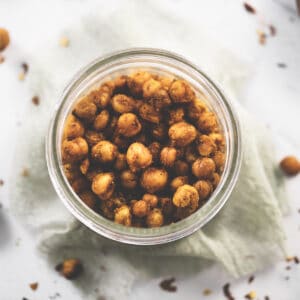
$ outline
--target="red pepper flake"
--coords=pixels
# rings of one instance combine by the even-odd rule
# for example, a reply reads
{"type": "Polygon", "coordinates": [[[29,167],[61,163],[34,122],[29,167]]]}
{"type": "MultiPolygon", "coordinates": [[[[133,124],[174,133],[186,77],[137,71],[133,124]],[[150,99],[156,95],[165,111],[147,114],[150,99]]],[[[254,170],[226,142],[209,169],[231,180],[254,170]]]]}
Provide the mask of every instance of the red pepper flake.
{"type": "Polygon", "coordinates": [[[245,8],[247,12],[254,14],[256,13],[256,10],[253,6],[246,2],[244,2],[244,8],[245,8]]]}
{"type": "Polygon", "coordinates": [[[228,300],[234,300],[234,298],[231,293],[230,290],[230,284],[228,283],[224,285],[223,288],[223,292],[225,296],[225,298],[226,296],[228,300]]]}
{"type": "Polygon", "coordinates": [[[1,178],[0,180],[0,186],[3,186],[4,184],[4,182],[1,178]]]}
{"type": "Polygon", "coordinates": [[[22,70],[23,68],[23,73],[24,75],[28,72],[29,68],[28,64],[24,62],[24,63],[21,64],[22,70]]]}
{"type": "Polygon", "coordinates": [[[269,25],[270,34],[271,36],[275,36],[277,34],[277,30],[275,26],[273,25],[269,25]]]}
{"type": "Polygon", "coordinates": [[[40,104],[40,100],[38,96],[34,96],[32,99],[32,103],[37,106],[40,104]]]}
{"type": "Polygon", "coordinates": [[[29,284],[30,288],[34,291],[38,289],[38,284],[39,286],[38,282],[33,283],[29,284]]]}
{"type": "Polygon", "coordinates": [[[177,286],[174,285],[175,279],[173,276],[172,278],[166,279],[160,282],[160,284],[159,284],[161,289],[165,291],[172,292],[176,292],[177,290],[177,286]]]}
{"type": "Polygon", "coordinates": [[[255,278],[253,274],[252,276],[249,277],[248,282],[249,284],[253,282],[255,278]]]}

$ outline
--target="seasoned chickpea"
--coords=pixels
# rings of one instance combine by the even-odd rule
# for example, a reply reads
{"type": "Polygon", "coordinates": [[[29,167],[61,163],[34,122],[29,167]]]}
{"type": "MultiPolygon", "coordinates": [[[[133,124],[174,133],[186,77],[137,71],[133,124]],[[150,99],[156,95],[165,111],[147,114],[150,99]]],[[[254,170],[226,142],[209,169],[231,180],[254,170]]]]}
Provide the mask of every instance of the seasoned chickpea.
{"type": "Polygon", "coordinates": [[[138,180],[136,174],[129,170],[125,170],[121,173],[120,177],[120,181],[122,186],[127,189],[133,189],[137,186],[138,180]]]}
{"type": "Polygon", "coordinates": [[[209,195],[210,195],[213,190],[213,188],[212,184],[208,181],[203,180],[199,180],[193,185],[196,189],[198,192],[200,201],[203,200],[207,199],[209,195]]]}
{"type": "Polygon", "coordinates": [[[176,80],[171,84],[169,92],[173,102],[178,103],[188,103],[194,100],[195,98],[195,94],[194,92],[188,83],[182,80],[176,80]]]}
{"type": "Polygon", "coordinates": [[[146,220],[147,226],[151,228],[154,227],[158,227],[162,226],[164,222],[164,218],[161,210],[156,208],[154,209],[148,213],[146,220]]]}
{"type": "Polygon", "coordinates": [[[97,109],[96,105],[87,97],[85,97],[79,101],[74,108],[73,113],[78,117],[88,122],[92,122],[94,119],[96,115],[97,109]]]}
{"type": "Polygon", "coordinates": [[[221,171],[223,171],[224,166],[225,162],[225,154],[222,152],[218,151],[214,153],[213,157],[212,157],[216,165],[216,168],[220,170],[221,171]]]}
{"type": "Polygon", "coordinates": [[[114,213],[114,209],[110,206],[108,202],[109,202],[108,200],[106,201],[101,201],[100,204],[100,208],[101,214],[105,217],[110,220],[113,220],[115,215],[114,213]]]}
{"type": "Polygon", "coordinates": [[[116,223],[121,224],[125,226],[131,226],[132,218],[131,214],[130,209],[127,205],[123,205],[120,207],[115,209],[115,213],[114,220],[116,223]]]}
{"type": "Polygon", "coordinates": [[[135,103],[134,99],[130,97],[123,94],[118,94],[114,96],[113,97],[111,103],[114,110],[120,114],[132,112],[135,108],[135,103]]]}
{"type": "Polygon", "coordinates": [[[199,155],[196,151],[195,147],[192,145],[191,145],[187,147],[185,153],[185,158],[186,162],[188,162],[190,164],[194,163],[199,157],[199,155]]]}
{"type": "Polygon", "coordinates": [[[144,144],[146,144],[148,140],[145,134],[143,133],[138,134],[137,136],[133,137],[132,141],[134,142],[138,142],[144,144]]]}
{"type": "Polygon", "coordinates": [[[84,136],[89,146],[91,147],[97,144],[101,141],[105,140],[103,133],[98,132],[90,130],[87,130],[84,136]]]}
{"type": "Polygon", "coordinates": [[[95,129],[95,130],[100,131],[104,129],[105,129],[109,122],[110,115],[108,111],[106,110],[102,110],[96,117],[94,121],[93,125],[95,129]]]}
{"type": "Polygon", "coordinates": [[[210,133],[209,136],[215,143],[216,144],[219,151],[223,151],[224,153],[225,145],[225,140],[224,135],[223,135],[220,133],[212,132],[214,133],[210,133]]]}
{"type": "Polygon", "coordinates": [[[148,103],[157,111],[158,111],[171,105],[171,103],[172,103],[170,98],[168,92],[163,89],[161,89],[157,91],[156,92],[152,97],[148,99],[148,103]]]}
{"type": "Polygon", "coordinates": [[[62,158],[65,163],[70,163],[78,161],[84,158],[88,155],[88,152],[89,148],[87,143],[86,140],[80,137],[70,140],[65,140],[62,144],[62,158]]]}
{"type": "Polygon", "coordinates": [[[158,77],[158,81],[160,82],[163,89],[167,91],[169,91],[169,89],[174,80],[173,78],[165,77],[158,77]]]}
{"type": "Polygon", "coordinates": [[[146,202],[151,207],[149,208],[153,208],[157,207],[158,203],[158,197],[156,195],[152,194],[144,194],[142,198],[142,200],[146,202]]]}
{"type": "Polygon", "coordinates": [[[118,148],[122,150],[126,150],[130,144],[131,142],[131,140],[130,140],[124,136],[117,133],[113,136],[112,141],[118,148]]]}
{"type": "Polygon", "coordinates": [[[83,175],[86,175],[88,171],[90,164],[90,162],[88,158],[87,158],[83,160],[80,165],[80,170],[83,175]]]}
{"type": "Polygon", "coordinates": [[[280,165],[281,168],[284,173],[289,176],[294,176],[300,173],[300,161],[294,156],[288,156],[281,160],[280,165]]]}
{"type": "Polygon", "coordinates": [[[10,40],[9,34],[7,30],[3,28],[0,28],[0,52],[4,50],[9,44],[10,40]]]}
{"type": "Polygon", "coordinates": [[[197,191],[196,188],[190,185],[185,184],[185,185],[179,187],[173,196],[173,200],[172,198],[173,204],[177,207],[182,207],[180,208],[188,207],[193,208],[191,209],[196,210],[198,208],[199,196],[197,191]]]}
{"type": "Polygon", "coordinates": [[[122,153],[118,153],[116,158],[114,166],[116,170],[121,171],[127,168],[127,164],[126,155],[122,153]]]}
{"type": "Polygon", "coordinates": [[[171,198],[167,197],[162,197],[164,198],[160,198],[159,201],[161,208],[162,211],[165,216],[170,217],[173,213],[175,208],[171,198]]]}
{"type": "Polygon", "coordinates": [[[75,258],[68,258],[70,259],[66,259],[61,263],[56,266],[56,270],[63,276],[67,279],[70,280],[71,280],[75,279],[79,277],[83,271],[83,266],[80,260],[75,258]]]}
{"type": "Polygon", "coordinates": [[[117,127],[118,117],[116,116],[112,116],[110,121],[107,126],[103,131],[105,135],[105,136],[110,137],[110,136],[114,136],[117,127]]]}
{"type": "Polygon", "coordinates": [[[71,114],[71,115],[68,116],[65,123],[64,132],[64,138],[68,139],[72,139],[78,137],[82,137],[84,134],[85,129],[81,121],[71,114]]]}
{"type": "Polygon", "coordinates": [[[84,203],[89,207],[92,209],[95,209],[97,201],[97,198],[95,194],[88,190],[87,190],[80,193],[79,192],[79,196],[84,203]]]}
{"type": "Polygon", "coordinates": [[[154,162],[158,162],[160,157],[161,147],[160,143],[156,142],[152,142],[154,143],[151,143],[148,147],[149,150],[152,155],[153,161],[154,162]]]}
{"type": "Polygon", "coordinates": [[[117,125],[119,133],[126,137],[132,137],[136,135],[141,131],[142,127],[140,122],[138,118],[135,114],[131,113],[124,113],[119,117],[117,125]]]}
{"type": "Polygon", "coordinates": [[[214,113],[210,112],[203,112],[197,121],[197,125],[199,130],[204,132],[206,133],[210,133],[214,131],[217,126],[217,121],[214,113]]]}
{"type": "Polygon", "coordinates": [[[104,163],[108,163],[112,162],[116,159],[117,155],[117,148],[115,145],[108,141],[104,140],[105,141],[101,141],[94,146],[92,147],[91,154],[92,158],[96,160],[97,161],[104,163]]]}
{"type": "Polygon", "coordinates": [[[89,183],[85,177],[81,176],[72,181],[71,185],[73,189],[77,194],[82,192],[88,189],[89,187],[89,183]]]}
{"type": "Polygon", "coordinates": [[[197,121],[203,113],[207,111],[207,107],[205,103],[198,99],[196,99],[191,103],[189,104],[188,109],[188,115],[192,120],[197,121]]]}
{"type": "Polygon", "coordinates": [[[114,80],[115,89],[114,90],[115,93],[124,92],[127,88],[127,80],[128,76],[124,75],[122,75],[118,77],[114,80]]]}
{"type": "Polygon", "coordinates": [[[161,113],[152,106],[150,104],[144,103],[138,109],[140,117],[145,120],[152,123],[157,124],[159,124],[162,118],[162,117],[161,113]]]}
{"type": "Polygon", "coordinates": [[[176,123],[169,128],[169,135],[170,139],[174,142],[176,146],[181,147],[187,146],[188,145],[194,141],[197,135],[197,133],[196,128],[192,125],[188,123],[184,122],[178,122],[180,123],[176,123]]]}
{"type": "Polygon", "coordinates": [[[177,151],[175,148],[171,147],[164,147],[161,152],[160,155],[160,160],[163,166],[170,167],[174,165],[176,159],[177,151]]]}
{"type": "Polygon", "coordinates": [[[145,81],[142,88],[143,92],[143,96],[146,98],[150,98],[156,95],[158,91],[162,89],[162,86],[160,82],[152,78],[148,79],[150,80],[145,81]]]}
{"type": "Polygon", "coordinates": [[[216,151],[217,147],[214,141],[210,136],[206,135],[200,135],[197,141],[198,145],[197,146],[198,151],[201,156],[209,156],[216,151]]]}
{"type": "Polygon", "coordinates": [[[111,99],[111,96],[113,92],[113,86],[109,83],[105,83],[101,85],[99,89],[95,90],[94,90],[88,94],[88,98],[93,101],[96,105],[97,107],[101,108],[105,108],[109,103],[111,99]]]}
{"type": "Polygon", "coordinates": [[[138,217],[145,217],[148,213],[150,209],[149,203],[143,200],[138,200],[140,201],[136,201],[132,206],[132,211],[133,215],[137,216],[138,217]]]}
{"type": "Polygon", "coordinates": [[[169,111],[169,125],[172,125],[179,122],[183,122],[184,120],[185,112],[183,108],[181,107],[177,108],[174,108],[169,111]]]}
{"type": "Polygon", "coordinates": [[[91,166],[88,171],[85,175],[85,177],[86,177],[88,181],[92,182],[95,177],[100,173],[103,173],[103,168],[99,166],[91,166]]]}
{"type": "Polygon", "coordinates": [[[177,176],[184,176],[188,174],[189,170],[189,166],[185,161],[179,160],[175,162],[174,166],[175,172],[177,176]]]}
{"type": "Polygon", "coordinates": [[[216,188],[218,185],[220,181],[220,176],[219,174],[215,172],[216,173],[213,173],[212,177],[212,181],[211,181],[214,188],[216,188]]]}
{"type": "Polygon", "coordinates": [[[168,180],[168,174],[166,170],[157,168],[147,168],[142,175],[141,181],[141,185],[147,192],[152,193],[162,190],[166,185],[168,180]]]}
{"type": "Polygon", "coordinates": [[[81,176],[81,174],[79,168],[77,164],[68,163],[63,165],[64,173],[69,182],[71,183],[76,179],[81,176]]]}
{"type": "Polygon", "coordinates": [[[151,128],[151,134],[153,138],[158,140],[162,142],[165,140],[168,134],[168,130],[164,124],[159,124],[157,125],[153,125],[151,128]]]}
{"type": "Polygon", "coordinates": [[[193,163],[192,168],[192,172],[197,178],[202,179],[207,179],[211,177],[215,171],[216,167],[215,162],[210,158],[199,158],[193,163]]]}
{"type": "Polygon", "coordinates": [[[184,185],[188,183],[188,177],[186,176],[179,176],[177,177],[176,177],[171,181],[170,186],[172,191],[175,192],[179,187],[184,185]]]}
{"type": "Polygon", "coordinates": [[[114,174],[112,173],[100,173],[94,177],[92,184],[92,191],[102,200],[107,200],[112,197],[113,194],[115,189],[115,181],[114,174]]]}
{"type": "Polygon", "coordinates": [[[151,74],[147,72],[141,71],[139,72],[137,72],[128,76],[127,80],[127,84],[130,91],[133,95],[138,97],[142,95],[143,91],[143,84],[148,80],[151,78],[151,74]]]}
{"type": "Polygon", "coordinates": [[[127,162],[130,168],[133,172],[136,172],[149,166],[152,164],[152,155],[147,147],[140,143],[133,143],[128,148],[126,156],[127,162]]]}

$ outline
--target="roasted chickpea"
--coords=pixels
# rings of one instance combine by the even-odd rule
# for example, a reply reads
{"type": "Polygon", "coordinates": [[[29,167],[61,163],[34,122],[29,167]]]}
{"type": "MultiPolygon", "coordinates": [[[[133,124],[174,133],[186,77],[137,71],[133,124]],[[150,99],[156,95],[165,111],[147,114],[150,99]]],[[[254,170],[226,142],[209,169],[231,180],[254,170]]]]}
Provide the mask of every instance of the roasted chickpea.
{"type": "Polygon", "coordinates": [[[97,109],[96,105],[94,103],[90,98],[86,97],[83,97],[75,106],[73,112],[76,116],[88,122],[90,122],[94,120],[96,115],[97,109]]]}
{"type": "Polygon", "coordinates": [[[206,133],[210,133],[214,131],[217,126],[217,121],[214,113],[210,112],[203,112],[197,121],[197,125],[199,130],[206,133]]]}
{"type": "Polygon", "coordinates": [[[116,170],[121,171],[127,168],[127,164],[126,155],[122,153],[118,153],[116,158],[114,166],[116,170]]]}
{"type": "Polygon", "coordinates": [[[0,28],[0,52],[4,50],[9,44],[10,40],[9,34],[7,30],[3,28],[0,28]]]}
{"type": "Polygon", "coordinates": [[[105,129],[109,122],[110,115],[108,111],[106,110],[102,110],[96,117],[93,124],[95,130],[100,131],[104,129],[105,129]]]}
{"type": "Polygon", "coordinates": [[[131,140],[130,140],[122,135],[121,135],[117,133],[113,136],[112,141],[118,148],[122,150],[126,150],[130,144],[131,142],[131,140]]]}
{"type": "Polygon", "coordinates": [[[114,80],[115,89],[114,90],[115,93],[124,92],[127,88],[127,80],[128,76],[124,75],[122,75],[118,77],[114,80]]]}
{"type": "Polygon", "coordinates": [[[64,173],[69,182],[71,183],[76,179],[81,176],[81,174],[79,170],[79,168],[77,164],[68,163],[63,165],[64,173]]]}
{"type": "Polygon", "coordinates": [[[121,224],[125,226],[131,226],[131,218],[132,220],[130,209],[127,205],[123,205],[120,207],[115,209],[115,214],[114,219],[115,223],[121,224]]]}
{"type": "Polygon", "coordinates": [[[164,218],[161,210],[156,208],[154,209],[148,213],[146,220],[147,226],[151,228],[154,227],[158,227],[162,226],[164,222],[164,218]]]}
{"type": "Polygon", "coordinates": [[[220,133],[212,132],[214,133],[210,133],[209,136],[212,140],[213,138],[214,143],[216,144],[219,151],[223,151],[224,153],[225,147],[225,140],[224,135],[223,135],[220,133]]]}
{"type": "Polygon", "coordinates": [[[123,94],[118,94],[114,96],[113,97],[111,103],[114,110],[120,114],[132,112],[135,108],[135,103],[134,99],[130,97],[123,94]]]}
{"type": "Polygon", "coordinates": [[[168,217],[172,216],[173,212],[174,212],[175,206],[174,206],[171,198],[168,197],[164,197],[159,199],[159,203],[164,216],[168,217]]]}
{"type": "Polygon", "coordinates": [[[92,191],[102,200],[107,200],[112,197],[113,194],[115,189],[115,181],[114,174],[112,173],[100,173],[94,177],[92,184],[92,191]]]}
{"type": "Polygon", "coordinates": [[[151,134],[153,138],[158,140],[162,142],[167,139],[166,138],[168,134],[168,130],[166,126],[163,124],[157,124],[159,125],[155,125],[151,126],[151,134]]]}
{"type": "Polygon", "coordinates": [[[134,143],[129,146],[129,147],[126,154],[127,162],[131,170],[131,171],[136,172],[149,166],[152,164],[152,155],[147,147],[140,143],[134,143]]]}
{"type": "Polygon", "coordinates": [[[101,141],[94,146],[93,146],[91,151],[91,155],[93,159],[102,163],[108,163],[112,162],[116,159],[117,155],[117,148],[115,145],[108,141],[104,140],[105,141],[101,141]]]}
{"type": "Polygon", "coordinates": [[[95,90],[94,90],[88,94],[88,98],[93,101],[96,105],[97,107],[101,108],[105,108],[109,103],[111,99],[111,96],[113,92],[113,88],[115,88],[109,83],[105,83],[101,85],[99,89],[95,90]]]}
{"type": "Polygon", "coordinates": [[[216,188],[218,185],[220,181],[220,176],[219,174],[215,172],[216,173],[213,173],[212,177],[212,181],[211,181],[214,188],[216,188]]]}
{"type": "Polygon", "coordinates": [[[281,160],[280,165],[281,168],[284,173],[289,176],[294,176],[300,173],[300,161],[294,156],[288,156],[281,160]]]}
{"type": "Polygon", "coordinates": [[[169,91],[169,93],[174,103],[188,103],[194,100],[195,98],[195,94],[194,92],[188,83],[182,80],[175,80],[171,85],[169,91]]]}
{"type": "Polygon", "coordinates": [[[172,191],[175,192],[179,187],[188,183],[188,177],[186,176],[180,176],[176,177],[171,181],[170,186],[172,191]]]}
{"type": "Polygon", "coordinates": [[[83,175],[86,175],[88,171],[90,164],[90,162],[88,158],[87,158],[83,160],[80,165],[80,170],[83,175]]]}
{"type": "Polygon", "coordinates": [[[184,147],[188,145],[194,141],[197,135],[197,133],[196,128],[192,125],[188,123],[184,122],[178,122],[180,123],[176,123],[169,128],[169,135],[170,139],[174,142],[176,146],[180,147],[184,147]]]}
{"type": "Polygon", "coordinates": [[[160,158],[161,147],[160,143],[156,142],[152,142],[154,143],[151,143],[148,147],[149,150],[152,155],[153,161],[154,162],[158,162],[160,158]]]}
{"type": "Polygon", "coordinates": [[[95,209],[97,200],[97,198],[95,194],[88,190],[87,190],[80,193],[79,192],[79,196],[84,203],[89,207],[92,209],[95,209]]]}
{"type": "Polygon", "coordinates": [[[133,137],[132,141],[134,142],[138,142],[144,144],[145,144],[149,141],[148,140],[145,134],[144,133],[140,133],[140,134],[134,137],[133,137]]]}
{"type": "Polygon", "coordinates": [[[189,104],[188,109],[188,115],[192,120],[197,121],[203,113],[207,111],[207,107],[205,103],[202,101],[198,99],[196,99],[191,103],[189,104]]]}
{"type": "Polygon", "coordinates": [[[100,204],[100,210],[102,215],[108,219],[113,220],[115,215],[114,212],[114,208],[113,210],[111,206],[110,206],[108,202],[109,202],[108,200],[106,201],[101,201],[100,204]]]}
{"type": "Polygon", "coordinates": [[[128,76],[127,80],[127,84],[130,91],[133,95],[138,97],[142,95],[143,91],[143,84],[148,80],[152,77],[151,76],[148,72],[140,71],[141,72],[137,72],[128,76]]]}
{"type": "Polygon", "coordinates": [[[171,147],[164,147],[161,152],[160,155],[160,160],[163,166],[170,167],[174,165],[176,159],[177,151],[175,148],[171,147]]]}
{"type": "Polygon", "coordinates": [[[158,77],[158,81],[160,82],[163,89],[167,91],[169,91],[169,89],[174,80],[173,78],[163,77],[158,77]]]}
{"type": "Polygon", "coordinates": [[[148,103],[157,111],[158,111],[171,105],[171,100],[168,94],[164,89],[159,89],[161,90],[156,91],[156,93],[152,95],[152,97],[148,99],[148,103]]]}
{"type": "Polygon", "coordinates": [[[209,181],[200,180],[193,184],[193,185],[196,189],[198,192],[200,201],[203,200],[207,199],[213,190],[213,186],[212,185],[209,181]]]}
{"type": "Polygon", "coordinates": [[[98,132],[90,130],[87,130],[84,136],[89,146],[91,147],[97,144],[101,141],[105,140],[103,133],[98,132]]]}
{"type": "Polygon", "coordinates": [[[82,192],[88,189],[89,187],[89,183],[85,177],[81,176],[72,181],[71,185],[73,189],[77,194],[82,192]]]}
{"type": "Polygon", "coordinates": [[[136,135],[141,131],[142,127],[140,122],[136,115],[132,113],[124,113],[119,117],[117,125],[119,133],[124,136],[127,137],[132,137],[136,135]]]}
{"type": "Polygon", "coordinates": [[[194,211],[198,208],[199,198],[198,192],[197,192],[196,188],[190,185],[185,184],[185,185],[179,187],[173,196],[172,200],[174,205],[181,208],[188,207],[190,208],[194,211]]]}
{"type": "Polygon", "coordinates": [[[80,276],[83,270],[83,267],[81,261],[78,259],[72,258],[64,260],[62,263],[61,263],[56,266],[56,269],[61,275],[70,280],[75,279],[80,276]]]}
{"type": "Polygon", "coordinates": [[[184,176],[188,174],[189,170],[189,166],[185,161],[179,160],[175,162],[174,166],[175,172],[177,176],[184,176]]]}
{"type": "Polygon", "coordinates": [[[148,79],[150,80],[145,81],[142,88],[143,92],[143,96],[146,98],[150,98],[156,95],[159,90],[162,89],[162,86],[160,82],[152,78],[148,79]]]}
{"type": "Polygon", "coordinates": [[[169,125],[172,125],[179,122],[183,122],[184,120],[185,112],[183,108],[181,107],[177,108],[174,108],[169,111],[169,125]]]}
{"type": "Polygon", "coordinates": [[[202,179],[207,179],[211,177],[215,171],[216,167],[215,162],[210,158],[199,158],[193,163],[192,168],[192,172],[197,178],[202,179]]]}
{"type": "Polygon", "coordinates": [[[157,207],[158,203],[158,197],[156,195],[152,194],[144,194],[142,198],[142,200],[146,202],[151,207],[149,208],[153,208],[157,207]]]}
{"type": "Polygon", "coordinates": [[[85,175],[85,177],[86,177],[88,181],[92,182],[95,177],[100,173],[103,173],[103,168],[99,166],[91,166],[88,171],[85,175]]]}
{"type": "Polygon", "coordinates": [[[138,180],[136,174],[129,170],[125,170],[121,173],[120,177],[120,181],[122,186],[127,189],[133,189],[137,186],[138,180]]]}
{"type": "Polygon", "coordinates": [[[168,174],[166,170],[157,168],[147,168],[142,175],[141,181],[141,185],[147,192],[152,193],[162,190],[166,185],[168,180],[168,174]]]}
{"type": "Polygon", "coordinates": [[[199,155],[196,151],[195,147],[192,145],[191,145],[187,147],[185,153],[185,158],[186,162],[188,162],[190,164],[194,163],[199,157],[199,155]]]}
{"type": "Polygon", "coordinates": [[[72,139],[78,137],[82,137],[84,134],[85,129],[81,121],[71,114],[71,115],[68,116],[65,123],[64,132],[64,138],[68,139],[72,139]]]}
{"type": "Polygon", "coordinates": [[[141,217],[145,217],[148,213],[150,209],[149,203],[143,200],[138,200],[140,201],[136,201],[132,206],[132,211],[133,215],[134,215],[141,218],[141,217]]]}
{"type": "Polygon", "coordinates": [[[198,151],[201,156],[209,156],[216,151],[217,147],[213,140],[210,136],[206,135],[200,135],[197,141],[197,147],[198,151]]]}
{"type": "Polygon", "coordinates": [[[145,103],[143,103],[138,109],[140,117],[145,120],[152,123],[157,124],[159,124],[162,118],[162,117],[161,113],[154,108],[154,107],[149,104],[145,103]]]}
{"type": "Polygon", "coordinates": [[[63,162],[68,163],[76,162],[77,161],[81,160],[87,156],[88,154],[88,145],[85,139],[81,138],[82,137],[78,137],[72,140],[65,140],[62,144],[62,156],[63,162]]]}
{"type": "Polygon", "coordinates": [[[222,152],[218,151],[214,153],[213,157],[212,157],[216,165],[216,168],[220,170],[222,172],[224,167],[225,161],[225,154],[222,152]]]}
{"type": "Polygon", "coordinates": [[[114,136],[116,134],[116,130],[117,126],[118,118],[117,116],[112,116],[110,121],[107,126],[103,131],[106,137],[107,135],[107,137],[114,136]]]}

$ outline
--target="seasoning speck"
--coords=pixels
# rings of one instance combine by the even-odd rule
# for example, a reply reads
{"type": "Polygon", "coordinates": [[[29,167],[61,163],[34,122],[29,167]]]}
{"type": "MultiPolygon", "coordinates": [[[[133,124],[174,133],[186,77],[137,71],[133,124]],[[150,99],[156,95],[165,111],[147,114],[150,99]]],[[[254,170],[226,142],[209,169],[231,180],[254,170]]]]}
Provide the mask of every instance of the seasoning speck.
{"type": "Polygon", "coordinates": [[[253,282],[255,278],[253,274],[252,276],[249,277],[248,282],[249,284],[253,282]]]}
{"type": "Polygon", "coordinates": [[[206,296],[207,296],[212,294],[212,290],[211,290],[207,288],[203,290],[203,295],[206,296]]]}
{"type": "Polygon", "coordinates": [[[277,34],[277,30],[275,26],[273,25],[269,25],[270,34],[271,36],[275,36],[277,34]]]}
{"type": "Polygon", "coordinates": [[[4,56],[0,55],[0,64],[2,64],[5,60],[4,56]]]}
{"type": "Polygon", "coordinates": [[[175,292],[177,291],[177,287],[174,285],[175,279],[173,276],[172,278],[168,279],[166,279],[160,282],[160,286],[162,290],[170,292],[175,292]]]}
{"type": "Polygon", "coordinates": [[[25,79],[25,75],[23,71],[19,73],[18,78],[21,82],[22,81],[25,79]]]}
{"type": "Polygon", "coordinates": [[[0,180],[0,186],[3,186],[4,184],[4,182],[1,178],[0,180]]]}
{"type": "Polygon", "coordinates": [[[258,36],[259,42],[261,45],[265,45],[266,41],[266,35],[263,31],[259,30],[257,30],[257,34],[258,36]]]}
{"type": "Polygon", "coordinates": [[[34,282],[36,283],[32,283],[29,285],[32,290],[34,291],[38,289],[38,282],[34,282]]]}
{"type": "Polygon", "coordinates": [[[228,283],[224,285],[223,288],[223,292],[225,296],[225,298],[226,296],[228,300],[234,300],[234,298],[230,291],[230,284],[228,283]]]}
{"type": "Polygon", "coordinates": [[[254,14],[256,13],[256,10],[253,6],[246,2],[244,2],[244,8],[245,8],[247,12],[254,14]]]}
{"type": "Polygon", "coordinates": [[[291,266],[287,266],[286,269],[287,270],[291,270],[291,266]]]}
{"type": "Polygon", "coordinates": [[[40,104],[40,100],[38,96],[34,96],[32,99],[32,103],[37,106],[40,104]]]}
{"type": "Polygon", "coordinates": [[[62,47],[66,47],[65,48],[69,46],[70,42],[68,38],[66,37],[61,37],[59,41],[59,45],[62,47]]]}
{"type": "Polygon", "coordinates": [[[251,300],[255,299],[257,296],[256,292],[254,291],[250,291],[249,293],[245,295],[245,298],[251,300]]]}
{"type": "Polygon", "coordinates": [[[297,264],[299,264],[299,259],[296,255],[294,258],[294,262],[297,264]]]}
{"type": "Polygon", "coordinates": [[[21,66],[23,70],[24,75],[27,74],[27,73],[29,69],[29,67],[27,63],[22,63],[21,66]]]}
{"type": "Polygon", "coordinates": [[[24,177],[28,177],[30,174],[28,169],[26,168],[24,168],[21,173],[22,176],[24,177]]]}

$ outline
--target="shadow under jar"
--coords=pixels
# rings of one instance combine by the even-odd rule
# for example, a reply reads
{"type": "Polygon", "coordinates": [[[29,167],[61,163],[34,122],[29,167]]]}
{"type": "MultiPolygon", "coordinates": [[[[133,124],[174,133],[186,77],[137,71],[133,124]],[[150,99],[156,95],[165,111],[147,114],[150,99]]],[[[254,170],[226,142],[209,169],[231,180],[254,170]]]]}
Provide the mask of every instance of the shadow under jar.
{"type": "Polygon", "coordinates": [[[98,234],[119,242],[138,245],[149,245],[162,244],[177,240],[191,234],[202,227],[216,215],[228,199],[238,179],[242,156],[240,129],[237,117],[231,105],[217,86],[197,67],[182,57],[167,51],[156,49],[139,48],[121,51],[95,60],[77,74],[75,76],[64,90],[51,122],[46,140],[46,159],[51,180],[57,193],[70,212],[80,221],[98,234]],[[89,208],[78,196],[69,183],[64,173],[61,149],[64,127],[66,119],[73,109],[78,99],[104,82],[117,76],[130,74],[141,70],[167,77],[179,78],[187,81],[208,107],[216,116],[226,141],[225,160],[224,170],[219,183],[204,205],[188,217],[177,222],[157,228],[146,228],[128,227],[117,224],[89,208]]]}

